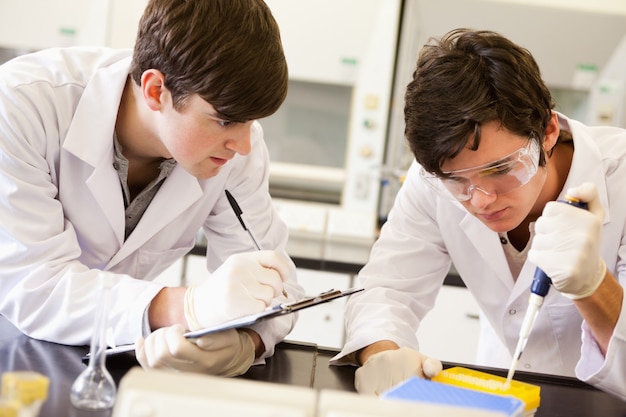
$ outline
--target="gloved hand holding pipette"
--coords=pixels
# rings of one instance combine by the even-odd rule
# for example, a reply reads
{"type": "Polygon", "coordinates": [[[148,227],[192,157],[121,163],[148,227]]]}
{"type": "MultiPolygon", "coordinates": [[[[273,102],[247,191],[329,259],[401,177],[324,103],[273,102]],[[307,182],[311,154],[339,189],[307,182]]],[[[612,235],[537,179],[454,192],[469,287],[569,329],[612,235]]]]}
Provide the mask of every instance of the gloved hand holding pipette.
{"type": "Polygon", "coordinates": [[[564,295],[573,299],[578,299],[590,296],[600,285],[606,273],[606,266],[600,255],[600,246],[604,216],[604,211],[599,200],[596,186],[591,183],[585,183],[578,187],[569,189],[567,195],[588,203],[588,210],[582,210],[573,206],[556,202],[550,202],[546,204],[542,215],[535,224],[535,236],[527,258],[534,263],[546,273],[551,279],[554,287],[564,295]]]}
{"type": "Polygon", "coordinates": [[[585,183],[581,186],[567,190],[567,200],[547,203],[541,216],[535,224],[535,236],[527,258],[537,265],[528,307],[520,332],[519,339],[507,377],[507,385],[511,381],[516,367],[525,347],[540,308],[551,284],[564,295],[572,299],[580,299],[590,296],[600,285],[606,274],[606,266],[600,255],[600,246],[604,211],[599,200],[596,186],[591,183],[585,183]]]}

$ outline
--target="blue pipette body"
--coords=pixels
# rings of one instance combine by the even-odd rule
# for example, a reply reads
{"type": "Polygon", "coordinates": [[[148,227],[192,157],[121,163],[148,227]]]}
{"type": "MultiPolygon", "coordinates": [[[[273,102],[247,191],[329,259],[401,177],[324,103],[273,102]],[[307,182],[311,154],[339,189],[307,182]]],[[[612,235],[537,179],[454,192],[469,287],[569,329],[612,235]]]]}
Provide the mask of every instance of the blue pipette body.
{"type": "MultiPolygon", "coordinates": [[[[552,283],[550,278],[544,271],[537,267],[534,274],[533,280],[531,284],[531,294],[529,298],[529,306],[520,330],[520,334],[518,342],[508,374],[506,384],[510,384],[512,378],[529,336],[544,298],[548,293],[552,283]]],[[[584,209],[588,209],[588,204],[570,196],[566,196],[565,198],[557,201],[572,205],[584,209]]]]}

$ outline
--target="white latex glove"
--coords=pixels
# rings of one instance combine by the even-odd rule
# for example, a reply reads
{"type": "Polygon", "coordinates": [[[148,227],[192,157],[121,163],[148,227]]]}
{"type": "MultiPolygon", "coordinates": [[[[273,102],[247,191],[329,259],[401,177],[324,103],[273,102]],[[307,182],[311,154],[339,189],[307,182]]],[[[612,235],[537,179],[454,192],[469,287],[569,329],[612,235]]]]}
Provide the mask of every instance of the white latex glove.
{"type": "Polygon", "coordinates": [[[596,186],[592,183],[587,182],[578,187],[568,189],[567,194],[580,200],[588,203],[588,211],[571,205],[559,202],[550,202],[546,204],[542,215],[535,224],[535,234],[528,258],[546,273],[551,279],[554,287],[564,295],[572,299],[578,299],[587,297],[594,293],[604,278],[606,271],[606,266],[600,255],[600,249],[604,216],[604,210],[599,200],[596,186]]]}
{"type": "Polygon", "coordinates": [[[185,319],[190,330],[195,330],[223,323],[227,321],[247,315],[261,312],[268,307],[274,298],[282,294],[283,288],[283,283],[288,277],[291,271],[291,261],[283,255],[278,252],[266,250],[232,255],[202,284],[189,287],[185,293],[184,306],[185,319]]]}
{"type": "Polygon", "coordinates": [[[369,357],[363,365],[355,371],[355,388],[361,394],[370,394],[379,395],[407,379],[412,376],[418,376],[424,378],[432,378],[441,372],[442,368],[442,364],[439,360],[428,357],[410,348],[405,347],[395,350],[388,350],[376,353],[369,357]]]}
{"type": "Polygon", "coordinates": [[[152,333],[145,339],[139,339],[136,344],[136,358],[143,368],[166,369],[223,376],[234,376],[244,374],[253,363],[255,356],[255,346],[251,337],[247,332],[231,329],[211,334],[193,340],[185,339],[183,325],[174,326],[161,328],[152,333]]]}

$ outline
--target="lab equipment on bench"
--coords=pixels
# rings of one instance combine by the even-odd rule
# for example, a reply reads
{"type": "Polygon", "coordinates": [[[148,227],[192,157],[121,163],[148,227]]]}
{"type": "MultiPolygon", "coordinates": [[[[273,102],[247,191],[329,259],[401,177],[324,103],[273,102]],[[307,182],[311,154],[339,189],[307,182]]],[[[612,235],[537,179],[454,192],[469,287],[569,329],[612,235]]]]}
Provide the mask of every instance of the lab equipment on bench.
{"type": "Polygon", "coordinates": [[[484,412],[490,412],[509,417],[530,417],[534,415],[540,403],[540,386],[514,381],[507,389],[506,378],[462,367],[453,367],[444,370],[430,380],[414,376],[382,394],[382,398],[391,399],[417,401],[480,410],[484,412]]]}
{"type": "Polygon", "coordinates": [[[524,406],[524,416],[527,417],[534,414],[540,405],[540,386],[518,381],[507,381],[506,378],[488,373],[457,366],[443,370],[440,374],[431,379],[437,382],[502,396],[511,396],[516,398],[523,402],[524,406]]]}
{"type": "Polygon", "coordinates": [[[220,416],[291,417],[378,417],[401,416],[508,417],[503,413],[486,411],[474,408],[432,403],[390,400],[331,389],[315,389],[307,387],[235,378],[226,378],[209,375],[192,373],[178,373],[155,369],[145,370],[135,366],[121,379],[118,398],[111,417],[144,416],[156,417],[210,415],[220,416]]]}
{"type": "Polygon", "coordinates": [[[111,375],[106,368],[105,353],[107,345],[106,340],[108,329],[108,311],[109,301],[112,284],[110,280],[105,278],[94,323],[94,330],[91,342],[89,359],[87,368],[76,378],[71,387],[70,398],[72,405],[80,409],[93,410],[106,410],[112,408],[115,402],[116,392],[116,385],[111,375]]]}
{"type": "MultiPolygon", "coordinates": [[[[531,288],[531,293],[529,297],[529,305],[520,330],[518,342],[516,348],[510,368],[507,376],[506,383],[510,384],[520,358],[527,343],[530,334],[534,326],[539,310],[543,303],[545,297],[548,293],[551,285],[551,280],[543,270],[536,268],[531,288]]],[[[565,195],[565,199],[557,200],[562,203],[570,204],[583,209],[588,209],[587,203],[579,201],[577,198],[565,195]]]]}
{"type": "Polygon", "coordinates": [[[31,371],[14,371],[2,373],[2,387],[0,393],[0,416],[33,417],[37,417],[43,404],[47,399],[50,382],[49,378],[37,372],[31,371]]]}

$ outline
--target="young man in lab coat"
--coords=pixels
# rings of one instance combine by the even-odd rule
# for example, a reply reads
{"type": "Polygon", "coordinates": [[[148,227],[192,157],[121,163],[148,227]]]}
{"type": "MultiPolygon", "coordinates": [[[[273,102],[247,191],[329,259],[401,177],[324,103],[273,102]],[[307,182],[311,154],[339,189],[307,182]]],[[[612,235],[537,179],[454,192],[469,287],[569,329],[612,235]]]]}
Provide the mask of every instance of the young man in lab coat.
{"type": "Polygon", "coordinates": [[[552,110],[555,105],[529,52],[495,33],[457,30],[424,46],[405,96],[406,137],[415,158],[368,262],[358,275],[366,291],[351,297],[347,305],[347,343],[332,363],[360,365],[354,381],[358,392],[379,394],[412,375],[432,377],[442,369],[439,360],[421,354],[416,336],[418,326],[431,307],[450,267],[453,264],[482,311],[478,364],[509,368],[528,304],[530,284],[538,266],[552,278],[553,285],[544,302],[521,360],[526,371],[574,376],[626,400],[626,313],[623,308],[626,252],[626,130],[612,127],[589,127],[552,110]],[[589,211],[556,201],[567,194],[588,203],[589,211]]]}
{"type": "Polygon", "coordinates": [[[217,324],[285,301],[284,291],[293,299],[303,293],[295,280],[295,267],[286,254],[287,230],[273,209],[268,192],[268,156],[258,119],[276,112],[286,96],[288,74],[278,26],[262,0],[150,0],[141,19],[134,51],[88,48],[50,49],[16,58],[0,68],[0,313],[30,337],[71,345],[88,345],[93,334],[94,313],[103,280],[113,284],[108,319],[116,345],[138,342],[137,356],[143,367],[161,367],[223,375],[239,375],[271,353],[292,327],[295,319],[289,316],[240,330],[231,330],[198,339],[196,345],[184,339],[183,332],[217,324]],[[151,281],[193,247],[200,229],[206,235],[209,279],[194,287],[168,287],[151,281]],[[263,251],[257,251],[225,197],[226,188],[238,200],[250,229],[258,235],[263,251]]]}

